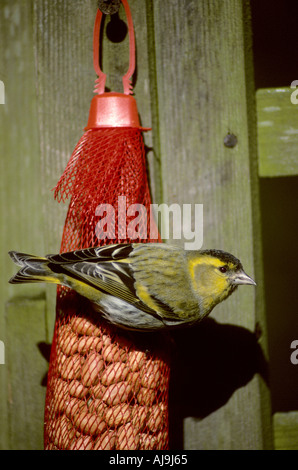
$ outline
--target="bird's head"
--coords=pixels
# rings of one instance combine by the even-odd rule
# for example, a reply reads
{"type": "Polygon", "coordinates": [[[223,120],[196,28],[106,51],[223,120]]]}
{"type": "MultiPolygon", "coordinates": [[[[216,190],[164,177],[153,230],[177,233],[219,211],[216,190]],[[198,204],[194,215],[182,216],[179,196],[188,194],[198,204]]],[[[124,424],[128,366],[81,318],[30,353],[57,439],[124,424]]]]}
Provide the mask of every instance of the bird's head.
{"type": "Polygon", "coordinates": [[[189,270],[193,287],[199,297],[203,307],[206,311],[210,312],[216,304],[227,298],[239,285],[256,285],[255,281],[244,272],[241,262],[234,256],[229,253],[219,250],[206,250],[197,252],[188,252],[189,270]]]}

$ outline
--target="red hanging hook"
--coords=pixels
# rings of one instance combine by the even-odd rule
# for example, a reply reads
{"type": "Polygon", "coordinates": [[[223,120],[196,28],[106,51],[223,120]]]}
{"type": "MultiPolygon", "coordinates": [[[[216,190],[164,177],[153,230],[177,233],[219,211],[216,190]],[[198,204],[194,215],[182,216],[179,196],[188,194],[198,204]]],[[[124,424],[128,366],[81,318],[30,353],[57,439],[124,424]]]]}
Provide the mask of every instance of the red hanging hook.
{"type": "Polygon", "coordinates": [[[150,130],[150,128],[142,128],[140,124],[136,101],[132,95],[132,86],[130,81],[135,69],[135,41],[133,24],[129,6],[127,0],[121,0],[124,7],[127,19],[129,35],[129,67],[126,73],[122,78],[124,93],[109,92],[105,92],[106,75],[101,69],[99,64],[100,36],[100,31],[102,20],[102,12],[98,9],[95,21],[93,39],[93,62],[95,71],[98,76],[95,82],[95,87],[94,91],[96,94],[91,102],[88,123],[85,130],[91,129],[111,127],[129,127],[138,128],[144,131],[150,130]]]}
{"type": "MultiPolygon", "coordinates": [[[[129,36],[129,67],[126,73],[122,78],[124,93],[127,95],[132,94],[132,86],[130,81],[135,69],[135,40],[133,24],[132,18],[129,6],[127,0],[121,0],[124,7],[127,19],[128,28],[129,36]]],[[[106,74],[101,70],[98,58],[99,58],[100,44],[100,32],[102,21],[102,12],[98,9],[95,21],[93,37],[93,61],[94,69],[98,77],[96,81],[94,92],[98,94],[102,94],[105,90],[106,74]]]]}

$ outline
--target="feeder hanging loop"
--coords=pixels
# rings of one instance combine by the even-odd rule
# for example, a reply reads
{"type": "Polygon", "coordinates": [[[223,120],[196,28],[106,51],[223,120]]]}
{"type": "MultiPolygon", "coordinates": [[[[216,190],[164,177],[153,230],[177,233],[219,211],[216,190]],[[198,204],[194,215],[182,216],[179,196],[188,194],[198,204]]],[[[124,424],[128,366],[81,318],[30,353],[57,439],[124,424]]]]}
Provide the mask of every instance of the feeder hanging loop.
{"type": "MultiPolygon", "coordinates": [[[[94,93],[101,94],[105,93],[106,74],[101,70],[99,62],[100,40],[100,31],[102,20],[102,11],[98,9],[95,21],[93,39],[93,59],[94,69],[98,77],[95,83],[94,93]]],[[[122,78],[123,86],[123,90],[124,94],[128,95],[132,94],[132,86],[130,80],[134,72],[135,68],[135,40],[133,24],[132,18],[129,6],[127,0],[121,0],[124,7],[127,19],[129,35],[129,67],[126,73],[122,78]]]]}
{"type": "Polygon", "coordinates": [[[129,66],[126,74],[122,77],[123,87],[123,93],[113,92],[105,92],[106,74],[102,71],[99,63],[100,39],[100,33],[102,21],[102,13],[99,9],[96,15],[93,36],[93,59],[94,69],[98,77],[95,82],[94,94],[96,93],[91,102],[88,121],[84,130],[114,127],[131,128],[137,128],[143,131],[151,130],[148,128],[141,127],[138,112],[136,101],[132,95],[133,92],[130,80],[133,75],[135,68],[135,40],[133,24],[129,6],[127,0],[121,0],[125,10],[127,19],[129,35],[129,66]]]}

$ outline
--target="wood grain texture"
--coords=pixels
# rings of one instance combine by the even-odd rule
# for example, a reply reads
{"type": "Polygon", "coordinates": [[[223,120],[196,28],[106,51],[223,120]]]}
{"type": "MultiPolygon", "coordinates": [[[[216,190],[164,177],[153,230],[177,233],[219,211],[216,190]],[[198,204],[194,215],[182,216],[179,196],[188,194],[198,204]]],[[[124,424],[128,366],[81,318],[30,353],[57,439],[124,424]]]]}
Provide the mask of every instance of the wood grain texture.
{"type": "Polygon", "coordinates": [[[260,89],[256,93],[257,103],[258,133],[259,177],[293,176],[298,174],[298,104],[291,101],[294,90],[288,87],[260,89]]]}
{"type": "MultiPolygon", "coordinates": [[[[44,295],[44,287],[40,285],[23,286],[15,287],[7,283],[16,270],[8,255],[8,250],[17,250],[27,252],[44,252],[43,225],[43,203],[41,195],[41,171],[39,149],[38,121],[36,107],[34,53],[34,32],[32,20],[32,1],[22,2],[14,0],[2,2],[0,10],[0,74],[5,86],[5,104],[0,106],[0,143],[1,147],[0,166],[1,201],[0,209],[1,213],[0,250],[1,267],[0,290],[0,338],[5,344],[5,364],[0,366],[0,414],[1,418],[0,435],[0,449],[7,449],[11,443],[9,434],[12,424],[12,419],[17,420],[23,402],[29,396],[19,394],[15,406],[16,412],[13,419],[11,413],[8,413],[9,388],[8,373],[8,365],[12,360],[17,361],[20,355],[24,359],[22,350],[18,349],[20,339],[26,332],[30,336],[27,319],[22,316],[22,312],[18,308],[18,315],[14,316],[14,325],[8,325],[5,320],[6,302],[16,296],[37,297],[44,295]],[[12,341],[12,327],[15,335],[14,341],[12,341]],[[9,336],[10,343],[5,342],[9,336]]],[[[41,335],[44,339],[46,318],[45,311],[32,304],[31,321],[38,318],[38,325],[43,325],[41,335]]],[[[38,388],[43,376],[35,377],[37,383],[31,381],[32,376],[23,376],[25,389],[31,393],[34,386],[38,388]]],[[[26,415],[20,418],[20,430],[27,427],[29,432],[31,416],[27,407],[26,415]]],[[[40,410],[39,421],[43,421],[43,410],[40,410]]],[[[17,377],[13,377],[14,384],[17,377]]],[[[28,360],[30,364],[31,354],[28,360]]]]}
{"type": "MultiPolygon", "coordinates": [[[[213,327],[205,337],[206,347],[199,354],[196,334],[201,338],[199,329],[189,333],[183,332],[178,340],[183,347],[178,351],[186,379],[193,387],[184,388],[184,404],[191,403],[189,395],[192,391],[194,398],[193,406],[182,412],[184,424],[180,424],[184,449],[258,449],[271,447],[270,404],[267,387],[254,368],[238,382],[237,376],[253,362],[241,341],[241,333],[253,340],[256,322],[260,325],[263,332],[260,343],[266,356],[266,330],[262,292],[262,256],[260,246],[260,215],[258,206],[256,132],[253,83],[249,51],[249,13],[240,0],[219,1],[215,0],[189,1],[129,0],[135,28],[137,51],[137,67],[134,79],[134,89],[142,124],[153,131],[144,134],[145,143],[150,149],[147,156],[153,197],[156,203],[204,204],[204,247],[222,248],[240,257],[248,273],[257,279],[258,288],[243,287],[213,312],[213,327]],[[201,418],[196,411],[195,395],[214,375],[218,379],[211,391],[218,403],[201,418]],[[202,374],[202,365],[210,365],[208,355],[220,341],[220,349],[208,376],[202,374]],[[228,133],[235,134],[238,143],[231,149],[223,144],[228,133]],[[192,357],[181,354],[193,345],[192,357]],[[228,386],[233,390],[223,397],[222,390],[228,386]],[[243,358],[235,368],[233,356],[243,358]],[[219,374],[228,365],[224,378],[219,374]],[[230,346],[231,356],[225,354],[230,346]]],[[[0,78],[6,86],[7,104],[0,106],[1,118],[0,139],[5,157],[1,156],[1,216],[3,220],[1,235],[1,255],[8,277],[15,271],[5,253],[12,248],[41,253],[59,251],[67,205],[54,202],[52,189],[58,181],[87,122],[95,77],[92,60],[92,35],[97,3],[92,0],[35,0],[23,2],[4,1],[4,8],[0,9],[1,19],[0,37],[1,41],[0,62],[5,72],[0,78]]],[[[12,375],[8,383],[7,368],[2,366],[0,411],[4,422],[16,423],[15,408],[7,407],[7,383],[16,384],[21,372],[13,367],[16,354],[21,354],[23,328],[33,321],[35,309],[40,320],[30,333],[27,327],[26,340],[32,346],[40,336],[50,342],[55,316],[55,288],[38,286],[14,288],[1,279],[1,292],[4,302],[10,299],[8,316],[5,322],[5,305],[1,311],[1,333],[4,338],[18,338],[12,354],[5,348],[12,375]],[[24,309],[24,318],[18,323],[15,319],[21,317],[22,306],[15,298],[16,294],[27,298],[24,309]]],[[[107,44],[103,48],[103,69],[109,76],[108,86],[119,87],[118,76],[127,66],[127,44],[107,44]]],[[[17,441],[17,434],[11,439],[6,423],[1,429],[1,447],[6,448],[17,441]]],[[[36,389],[37,374],[23,378],[26,394],[36,389]]],[[[19,442],[32,447],[40,445],[39,437],[22,436],[19,442]]],[[[43,418],[39,407],[33,420],[38,430],[43,418]]],[[[30,417],[23,409],[20,430],[24,429],[30,417]]],[[[178,376],[173,389],[186,384],[178,376]]],[[[36,353],[26,349],[31,362],[36,353]]],[[[37,398],[39,404],[42,394],[38,387],[37,398]]],[[[15,401],[21,397],[15,390],[15,401]]]]}
{"type": "MultiPolygon", "coordinates": [[[[204,239],[203,248],[217,248],[229,251],[241,259],[247,272],[256,277],[259,292],[258,311],[256,307],[256,290],[243,288],[216,309],[212,315],[220,323],[237,325],[253,332],[258,321],[262,326],[262,330],[266,331],[262,298],[262,279],[261,262],[257,258],[260,254],[259,231],[256,226],[259,218],[252,213],[258,211],[256,146],[256,141],[250,142],[254,135],[249,116],[253,116],[254,96],[253,86],[247,86],[252,80],[252,68],[246,56],[249,22],[249,16],[241,1],[231,0],[224,2],[207,0],[199,2],[165,2],[153,1],[156,54],[156,70],[158,98],[160,149],[163,201],[168,204],[177,203],[204,204],[204,239]],[[234,148],[227,148],[224,144],[224,138],[229,133],[235,134],[238,142],[234,148]]],[[[190,417],[184,421],[184,446],[189,449],[260,449],[271,445],[270,432],[270,410],[267,406],[265,421],[261,417],[261,405],[263,392],[266,402],[270,402],[268,390],[260,390],[262,380],[256,377],[245,386],[238,388],[223,407],[201,420],[190,417]]]]}
{"type": "MultiPolygon", "coordinates": [[[[37,95],[39,124],[42,189],[43,195],[46,200],[45,211],[46,252],[59,252],[63,227],[69,200],[64,204],[54,201],[52,189],[62,174],[78,141],[83,134],[87,123],[96,75],[93,68],[93,29],[97,5],[93,0],[67,1],[39,0],[34,3],[34,22],[36,30],[36,49],[37,95]]],[[[136,73],[133,81],[135,85],[134,90],[141,122],[146,127],[151,127],[151,113],[149,95],[149,86],[146,37],[147,33],[145,4],[135,1],[129,2],[134,22],[137,26],[135,30],[137,52],[136,61],[136,73]]],[[[121,43],[113,43],[106,38],[106,29],[110,19],[105,19],[102,29],[103,33],[101,56],[102,60],[101,68],[107,75],[106,90],[122,92],[122,76],[127,70],[129,55],[127,38],[121,43]]],[[[54,287],[46,286],[48,311],[54,312],[55,308],[54,287]]],[[[145,143],[148,148],[152,147],[151,132],[144,134],[145,143]]],[[[154,166],[154,156],[151,151],[148,160],[149,169],[154,166]]],[[[126,20],[124,9],[120,7],[119,18],[126,20]]],[[[53,325],[53,313],[50,318],[53,325]]],[[[151,193],[155,193],[154,186],[151,193]]]]}
{"type": "MultiPolygon", "coordinates": [[[[40,175],[42,187],[41,194],[44,201],[43,209],[44,217],[43,235],[45,242],[45,249],[47,253],[59,252],[64,223],[69,201],[64,204],[54,200],[54,195],[52,190],[56,185],[65,168],[78,141],[83,134],[87,123],[90,103],[93,96],[93,84],[96,77],[93,70],[92,53],[92,38],[93,24],[96,11],[96,4],[91,1],[66,2],[43,0],[34,2],[33,15],[32,19],[35,33],[35,54],[37,106],[40,161],[41,171],[40,175]]],[[[54,286],[46,286],[49,331],[53,331],[54,323],[56,298],[54,286]]]]}
{"type": "Polygon", "coordinates": [[[278,412],[273,415],[274,431],[274,438],[275,450],[298,450],[298,411],[292,411],[290,412],[278,412]]]}
{"type": "Polygon", "coordinates": [[[7,373],[8,403],[8,448],[15,450],[43,450],[43,419],[46,389],[42,382],[47,373],[48,363],[39,353],[38,343],[45,342],[47,338],[45,326],[45,298],[37,299],[31,299],[26,298],[10,301],[6,306],[6,333],[5,342],[7,353],[6,365],[7,373]]]}

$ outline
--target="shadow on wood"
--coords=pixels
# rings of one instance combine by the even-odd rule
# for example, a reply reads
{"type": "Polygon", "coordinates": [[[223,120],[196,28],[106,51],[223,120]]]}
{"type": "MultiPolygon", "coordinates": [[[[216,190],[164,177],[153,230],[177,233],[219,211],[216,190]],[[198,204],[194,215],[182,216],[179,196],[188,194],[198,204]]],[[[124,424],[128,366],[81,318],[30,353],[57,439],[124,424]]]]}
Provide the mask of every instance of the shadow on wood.
{"type": "MultiPolygon", "coordinates": [[[[237,389],[244,386],[258,373],[268,385],[268,365],[258,341],[260,331],[252,332],[245,328],[229,324],[221,324],[210,318],[206,318],[202,323],[191,327],[171,332],[172,342],[172,347],[169,406],[170,414],[170,449],[183,449],[183,420],[187,417],[203,419],[226,404],[237,389]]],[[[41,354],[49,361],[50,345],[41,341],[38,345],[41,354]]],[[[143,340],[151,334],[140,334],[139,339],[143,340]]],[[[43,376],[42,385],[46,386],[47,376],[43,376]]],[[[152,340],[157,336],[151,336],[152,340]]]]}
{"type": "Polygon", "coordinates": [[[208,317],[199,325],[184,330],[176,331],[172,335],[174,342],[174,351],[172,357],[170,392],[170,449],[183,449],[183,418],[192,417],[199,419],[203,419],[227,403],[230,398],[237,389],[247,384],[258,372],[268,385],[268,373],[267,362],[258,341],[258,332],[254,333],[245,328],[229,324],[221,324],[208,317]]]}

